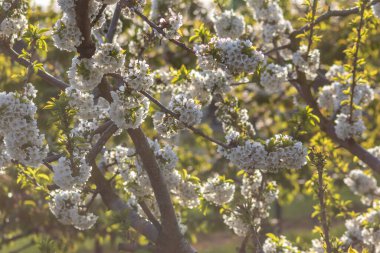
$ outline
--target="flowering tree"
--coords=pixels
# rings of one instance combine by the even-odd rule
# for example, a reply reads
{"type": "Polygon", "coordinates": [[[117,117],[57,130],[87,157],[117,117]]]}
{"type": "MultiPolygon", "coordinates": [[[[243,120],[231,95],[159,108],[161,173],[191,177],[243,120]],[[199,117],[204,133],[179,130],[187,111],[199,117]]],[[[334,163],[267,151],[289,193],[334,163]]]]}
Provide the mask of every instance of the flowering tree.
{"type": "Polygon", "coordinates": [[[380,252],[380,189],[373,174],[380,172],[380,151],[377,127],[380,122],[378,96],[376,87],[379,50],[377,20],[380,16],[380,0],[337,1],[307,0],[302,4],[294,2],[270,0],[224,1],[153,0],[147,3],[143,0],[58,0],[59,12],[31,11],[27,0],[0,0],[0,44],[2,68],[0,79],[0,190],[1,246],[25,236],[46,234],[50,236],[31,241],[38,244],[41,252],[71,252],[80,238],[91,238],[95,240],[97,252],[101,252],[101,241],[117,243],[120,250],[133,251],[143,247],[154,252],[197,253],[190,239],[210,216],[215,216],[243,240],[237,252],[380,252]],[[319,220],[315,230],[319,237],[307,245],[289,241],[281,233],[281,223],[271,224],[270,207],[279,207],[300,194],[312,194],[316,201],[314,216],[319,220]],[[355,212],[350,203],[339,194],[343,182],[367,207],[360,212],[355,212]],[[346,231],[340,236],[331,235],[330,228],[336,217],[345,222],[346,231]],[[336,30],[343,33],[332,34],[336,30]]]}

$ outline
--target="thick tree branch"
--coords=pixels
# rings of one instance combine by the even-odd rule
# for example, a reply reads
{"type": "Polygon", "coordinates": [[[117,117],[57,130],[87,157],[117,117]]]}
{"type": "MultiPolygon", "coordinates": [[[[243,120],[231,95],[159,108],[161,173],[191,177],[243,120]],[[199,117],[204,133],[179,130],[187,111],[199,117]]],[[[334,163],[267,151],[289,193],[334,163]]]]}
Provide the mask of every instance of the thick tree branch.
{"type": "Polygon", "coordinates": [[[156,242],[158,238],[158,231],[152,223],[141,217],[133,210],[129,206],[123,202],[120,198],[112,189],[110,182],[107,181],[99,169],[95,161],[97,154],[99,154],[105,144],[112,136],[117,130],[117,127],[113,124],[107,128],[97,142],[93,147],[87,156],[86,161],[93,167],[92,174],[92,178],[97,186],[98,191],[101,196],[103,201],[110,210],[117,212],[122,212],[127,214],[125,218],[134,229],[146,237],[152,242],[156,242]]]}
{"type": "Polygon", "coordinates": [[[79,54],[81,59],[82,58],[90,58],[94,55],[96,48],[95,44],[92,39],[91,36],[91,21],[89,15],[89,0],[77,0],[75,8],[77,25],[80,31],[81,31],[82,37],[83,38],[82,43],[77,47],[77,51],[79,54]]]}
{"type": "Polygon", "coordinates": [[[157,252],[187,253],[191,253],[195,252],[184,238],[180,231],[170,194],[153,152],[143,132],[140,128],[135,129],[128,129],[127,131],[133,142],[137,152],[141,159],[145,170],[147,171],[161,215],[161,222],[162,229],[159,234],[157,245],[157,252]]]}
{"type": "Polygon", "coordinates": [[[148,218],[159,231],[162,229],[161,225],[144,201],[139,201],[138,203],[148,218]]]}
{"type": "Polygon", "coordinates": [[[374,170],[380,173],[380,160],[371,154],[361,146],[352,139],[348,140],[343,140],[339,139],[335,132],[335,128],[333,123],[324,116],[319,109],[318,105],[312,94],[309,86],[305,85],[300,85],[295,81],[290,81],[293,85],[298,91],[301,96],[305,101],[313,110],[314,114],[319,117],[320,121],[319,125],[321,130],[325,132],[335,143],[344,148],[356,156],[374,170]]]}

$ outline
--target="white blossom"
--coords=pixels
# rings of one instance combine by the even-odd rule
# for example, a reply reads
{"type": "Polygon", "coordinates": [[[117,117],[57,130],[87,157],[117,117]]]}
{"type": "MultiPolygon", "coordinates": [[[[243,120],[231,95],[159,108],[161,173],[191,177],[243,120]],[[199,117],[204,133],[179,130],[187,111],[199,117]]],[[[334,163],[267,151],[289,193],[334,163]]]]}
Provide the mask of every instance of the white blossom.
{"type": "Polygon", "coordinates": [[[307,149],[303,146],[301,142],[295,141],[290,136],[280,135],[276,135],[272,138],[267,140],[265,144],[248,140],[235,147],[227,149],[219,148],[219,151],[228,159],[237,166],[247,170],[255,168],[256,169],[260,169],[267,172],[275,173],[283,169],[299,169],[306,164],[307,149]]]}
{"type": "Polygon", "coordinates": [[[51,192],[52,198],[49,204],[50,210],[59,221],[63,224],[68,225],[72,225],[76,228],[80,230],[86,230],[92,228],[96,222],[98,217],[91,213],[83,214],[80,210],[80,206],[82,202],[81,197],[81,192],[77,189],[73,189],[69,190],[56,190],[51,192]]]}
{"type": "Polygon", "coordinates": [[[69,81],[71,86],[79,90],[84,91],[91,91],[101,82],[103,75],[101,68],[97,66],[93,58],[88,59],[86,58],[82,58],[74,57],[72,61],[72,65],[68,72],[69,81]]]}
{"type": "Polygon", "coordinates": [[[375,178],[366,174],[361,170],[357,169],[350,171],[349,176],[348,174],[344,180],[345,184],[348,186],[353,193],[362,197],[361,199],[364,204],[371,204],[375,196],[379,195],[380,194],[380,190],[377,186],[377,182],[375,178]]]}
{"type": "Polygon", "coordinates": [[[178,31],[182,25],[183,23],[183,18],[181,14],[180,13],[176,13],[171,9],[169,7],[169,12],[168,14],[169,16],[165,18],[161,18],[159,22],[161,27],[164,27],[163,30],[165,34],[165,37],[169,39],[177,39],[178,37],[178,31]]]}
{"type": "Polygon", "coordinates": [[[10,93],[0,92],[0,110],[1,114],[0,121],[0,136],[3,136],[7,155],[12,159],[27,166],[36,167],[40,165],[47,154],[47,147],[44,143],[44,135],[40,133],[35,119],[35,115],[37,108],[33,102],[27,97],[22,97],[15,93],[10,93]]]}
{"type": "Polygon", "coordinates": [[[130,63],[125,75],[124,80],[127,84],[129,88],[130,88],[137,91],[143,90],[147,90],[153,83],[153,76],[150,72],[149,65],[144,61],[146,60],[132,60],[130,63]]]}
{"type": "Polygon", "coordinates": [[[54,176],[53,180],[60,188],[64,190],[68,190],[72,188],[76,188],[81,187],[86,183],[89,178],[91,174],[91,167],[87,163],[84,158],[80,159],[76,157],[71,158],[61,157],[58,161],[58,163],[52,166],[54,172],[54,176]]]}
{"type": "Polygon", "coordinates": [[[179,94],[173,96],[169,104],[168,108],[175,113],[179,115],[179,121],[185,124],[190,126],[198,124],[201,122],[202,116],[201,105],[197,104],[193,99],[185,97],[187,96],[183,94],[179,94]]]}
{"type": "Polygon", "coordinates": [[[274,93],[279,92],[283,90],[282,84],[287,81],[288,76],[288,72],[286,67],[283,67],[279,65],[271,63],[271,64],[267,65],[264,70],[260,75],[260,84],[264,87],[265,91],[269,92],[270,93],[274,93]]]}
{"type": "Polygon", "coordinates": [[[217,205],[222,205],[228,203],[232,201],[235,190],[235,185],[232,183],[234,182],[222,180],[220,176],[216,174],[214,177],[209,178],[202,188],[202,192],[205,199],[217,205]]]}
{"type": "Polygon", "coordinates": [[[203,68],[207,69],[219,67],[225,68],[232,73],[241,72],[254,73],[257,67],[265,62],[265,57],[261,52],[254,50],[251,41],[247,40],[233,40],[229,38],[219,38],[215,37],[206,45],[196,45],[195,50],[198,60],[199,65],[203,68]]]}
{"type": "Polygon", "coordinates": [[[299,71],[304,72],[308,80],[314,80],[317,76],[317,72],[319,68],[320,62],[320,54],[319,50],[315,49],[311,50],[310,51],[307,56],[307,46],[303,45],[304,46],[301,46],[299,50],[293,54],[293,61],[294,65],[298,67],[299,71]]]}
{"type": "Polygon", "coordinates": [[[380,3],[375,3],[377,4],[372,5],[372,9],[374,14],[377,18],[380,18],[380,3]]]}
{"type": "Polygon", "coordinates": [[[125,57],[122,52],[122,50],[118,43],[104,43],[99,46],[96,50],[94,57],[96,64],[99,68],[104,74],[111,73],[113,73],[117,71],[124,65],[125,57]]]}
{"type": "Polygon", "coordinates": [[[244,33],[245,29],[245,25],[244,18],[241,16],[233,12],[233,10],[226,10],[219,15],[215,15],[215,19],[214,24],[216,32],[218,37],[225,38],[230,38],[234,39],[238,38],[244,33]]]}
{"type": "Polygon", "coordinates": [[[123,129],[134,128],[138,128],[142,124],[146,117],[148,112],[149,106],[149,100],[141,95],[141,94],[134,91],[127,90],[125,86],[121,86],[117,91],[112,91],[111,95],[114,101],[110,104],[109,115],[111,119],[118,127],[123,129]]]}
{"type": "Polygon", "coordinates": [[[366,129],[366,128],[362,119],[360,118],[352,120],[350,120],[350,116],[346,114],[342,113],[338,114],[336,119],[335,122],[335,132],[339,139],[345,140],[356,137],[360,137],[362,134],[366,129]]]}

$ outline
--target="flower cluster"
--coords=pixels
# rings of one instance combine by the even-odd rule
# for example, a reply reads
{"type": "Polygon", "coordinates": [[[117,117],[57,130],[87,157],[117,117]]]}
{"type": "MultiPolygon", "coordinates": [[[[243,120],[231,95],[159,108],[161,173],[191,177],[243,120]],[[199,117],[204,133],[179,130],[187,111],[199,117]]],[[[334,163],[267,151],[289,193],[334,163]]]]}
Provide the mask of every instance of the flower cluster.
{"type": "Polygon", "coordinates": [[[6,149],[5,144],[0,136],[0,175],[5,173],[5,168],[9,166],[11,163],[11,159],[8,154],[6,149]]]}
{"type": "Polygon", "coordinates": [[[199,65],[204,69],[210,69],[220,67],[225,69],[232,73],[238,73],[242,72],[251,73],[255,72],[257,68],[265,62],[265,56],[260,52],[255,50],[252,45],[251,41],[247,40],[243,40],[226,38],[219,38],[215,37],[206,45],[196,45],[195,50],[198,60],[199,65]]]}
{"type": "MultiPolygon", "coordinates": [[[[358,105],[362,107],[368,105],[374,98],[374,92],[368,85],[361,83],[356,84],[352,92],[349,84],[345,85],[335,80],[332,84],[323,87],[319,93],[318,102],[319,106],[327,110],[331,115],[337,115],[335,121],[335,132],[339,138],[345,140],[351,138],[357,137],[362,135],[366,128],[362,119],[362,110],[354,106],[351,109],[351,94],[352,96],[352,101],[353,105],[358,105]]],[[[347,74],[342,67],[336,65],[331,67],[327,74],[330,79],[338,79],[347,74]]]]}
{"type": "MultiPolygon", "coordinates": [[[[174,199],[182,206],[189,208],[193,208],[199,205],[199,183],[191,179],[194,179],[189,175],[181,177],[181,173],[175,169],[178,159],[172,148],[168,144],[163,147],[158,143],[159,142],[148,139],[150,147],[155,155],[160,170],[169,190],[174,194],[174,199]]],[[[124,186],[127,191],[132,193],[137,200],[144,200],[149,204],[152,200],[153,190],[147,173],[144,168],[140,157],[135,155],[135,150],[118,146],[113,149],[105,153],[105,156],[107,164],[114,164],[119,171],[124,181],[124,186]]],[[[158,210],[154,200],[152,203],[153,210],[158,210]]]]}
{"type": "Polygon", "coordinates": [[[287,240],[285,236],[276,237],[272,235],[265,240],[265,241],[262,247],[264,253],[299,253],[300,251],[297,247],[293,246],[291,242],[287,240]]]}
{"type": "Polygon", "coordinates": [[[98,217],[91,213],[85,214],[80,206],[82,203],[80,191],[76,189],[72,189],[70,190],[56,190],[51,193],[52,197],[50,204],[49,202],[50,209],[53,214],[60,222],[66,225],[72,225],[76,228],[80,230],[84,230],[89,229],[94,226],[98,217]]]}
{"type": "Polygon", "coordinates": [[[177,94],[179,95],[174,95],[171,100],[168,107],[171,111],[178,115],[179,115],[179,120],[180,122],[190,126],[198,124],[201,122],[202,116],[201,105],[196,103],[197,102],[192,99],[185,96],[187,95],[181,94],[177,94]]]}
{"type": "Polygon", "coordinates": [[[230,90],[229,83],[231,82],[231,78],[226,72],[219,68],[215,70],[196,71],[192,70],[190,74],[191,82],[191,95],[196,98],[204,104],[209,104],[211,101],[213,95],[222,95],[230,90]]]}
{"type": "Polygon", "coordinates": [[[377,4],[372,5],[372,9],[374,14],[377,18],[380,18],[380,3],[375,3],[377,4]]]}
{"type": "Polygon", "coordinates": [[[286,82],[288,77],[288,71],[286,67],[283,67],[279,65],[271,63],[266,66],[264,70],[260,74],[260,83],[268,93],[272,93],[279,92],[283,90],[282,84],[286,82]]]}
{"type": "Polygon", "coordinates": [[[22,35],[27,27],[28,22],[25,16],[26,8],[27,10],[27,5],[18,1],[6,0],[2,0],[0,3],[0,13],[6,13],[5,17],[0,24],[0,35],[8,37],[12,40],[22,35]]]}
{"type": "Polygon", "coordinates": [[[248,110],[240,106],[238,101],[235,97],[234,99],[226,99],[222,101],[216,103],[217,109],[215,112],[217,118],[222,124],[224,132],[237,132],[250,137],[254,137],[255,131],[253,126],[249,119],[248,110]]]}
{"type": "Polygon", "coordinates": [[[125,57],[121,48],[118,43],[104,43],[99,46],[96,50],[94,57],[94,59],[99,68],[103,73],[104,74],[117,72],[115,71],[119,70],[123,66],[125,61],[125,57]]]}
{"type": "Polygon", "coordinates": [[[362,170],[356,169],[351,171],[350,170],[349,176],[348,174],[344,180],[345,183],[350,189],[354,194],[361,196],[361,200],[364,204],[371,205],[371,204],[376,197],[380,195],[380,188],[378,188],[376,179],[373,177],[364,173],[362,170]]]}
{"type": "Polygon", "coordinates": [[[159,22],[160,27],[162,27],[165,34],[165,37],[169,39],[177,39],[178,37],[178,31],[182,25],[183,23],[183,18],[181,14],[180,13],[176,13],[170,9],[169,10],[168,17],[164,18],[161,18],[159,22]]]}
{"type": "Polygon", "coordinates": [[[355,245],[355,247],[361,248],[365,248],[369,250],[369,252],[380,252],[380,228],[380,203],[377,201],[375,201],[372,207],[367,210],[367,212],[361,214],[345,222],[346,231],[341,238],[342,243],[343,241],[343,246],[347,247],[355,245]]]}
{"type": "Polygon", "coordinates": [[[196,207],[199,206],[200,202],[200,197],[199,199],[200,191],[200,186],[198,181],[192,180],[190,176],[186,177],[182,179],[177,189],[176,190],[177,197],[176,198],[179,204],[184,207],[189,208],[191,209],[196,207]]]}
{"type": "Polygon", "coordinates": [[[285,45],[289,42],[288,36],[293,29],[290,22],[284,19],[283,11],[276,0],[250,0],[247,1],[252,8],[254,13],[254,18],[262,24],[263,37],[264,43],[272,43],[277,40],[277,46],[285,45]]]}
{"type": "Polygon", "coordinates": [[[72,65],[68,72],[69,81],[71,86],[81,91],[91,91],[102,81],[103,74],[93,58],[87,59],[89,58],[82,58],[74,57],[72,61],[72,65]]]}
{"type": "Polygon", "coordinates": [[[326,73],[325,75],[328,80],[334,81],[338,80],[347,73],[342,65],[333,64],[326,73]]]}
{"type": "Polygon", "coordinates": [[[153,76],[150,72],[150,70],[149,65],[144,61],[146,60],[132,60],[130,63],[125,75],[124,80],[129,88],[138,91],[143,90],[147,90],[153,83],[153,76]]]}
{"type": "Polygon", "coordinates": [[[143,12],[144,7],[146,3],[146,0],[137,0],[133,1],[129,1],[127,6],[123,9],[123,13],[126,17],[131,18],[133,18],[134,17],[135,11],[143,12]]]}
{"type": "Polygon", "coordinates": [[[260,171],[256,170],[251,174],[245,174],[241,186],[240,195],[236,195],[231,204],[236,206],[223,215],[224,223],[232,229],[233,229],[234,233],[242,237],[246,236],[249,231],[260,231],[261,221],[269,216],[269,211],[271,203],[278,197],[278,191],[276,183],[273,181],[266,181],[260,171]]]}
{"type": "Polygon", "coordinates": [[[338,115],[337,116],[335,122],[335,132],[338,137],[339,138],[343,140],[349,139],[354,137],[361,136],[362,134],[366,129],[366,128],[362,119],[358,117],[354,120],[350,119],[350,115],[342,113],[338,115]]]}
{"type": "Polygon", "coordinates": [[[91,170],[92,169],[86,162],[84,158],[80,159],[77,157],[73,157],[71,160],[65,157],[61,157],[58,161],[58,163],[52,166],[54,174],[54,178],[53,179],[56,185],[58,185],[61,189],[65,190],[69,190],[78,187],[82,187],[86,183],[90,176],[91,170]]]}
{"type": "Polygon", "coordinates": [[[307,53],[308,47],[304,45],[299,48],[299,50],[293,53],[292,61],[299,71],[305,73],[307,79],[310,80],[314,80],[317,76],[317,72],[319,68],[320,62],[320,54],[319,50],[315,49],[311,50],[307,53]]]}
{"type": "Polygon", "coordinates": [[[231,10],[227,10],[220,14],[221,15],[216,15],[214,23],[215,28],[217,36],[223,38],[227,38],[236,39],[240,37],[244,32],[245,30],[245,25],[244,18],[241,16],[235,13],[231,10]]]}
{"type": "MultiPolygon", "coordinates": [[[[62,50],[71,51],[76,51],[76,49],[81,43],[83,39],[80,29],[77,25],[76,18],[76,13],[75,9],[76,5],[76,0],[58,0],[58,4],[64,14],[63,14],[62,18],[58,20],[54,26],[54,32],[52,37],[56,47],[62,50]]],[[[88,14],[91,21],[95,20],[99,8],[102,4],[94,0],[90,0],[89,5],[88,14]]],[[[96,27],[101,27],[105,20],[106,19],[102,18],[97,22],[96,27]]]]}
{"type": "Polygon", "coordinates": [[[40,165],[47,154],[47,147],[44,143],[44,135],[40,134],[35,116],[37,109],[35,105],[29,97],[20,95],[16,93],[12,93],[0,92],[0,110],[1,114],[0,123],[0,139],[4,143],[5,149],[0,150],[3,157],[9,156],[12,159],[26,166],[37,167],[40,165]]]}
{"type": "MultiPolygon", "coordinates": [[[[342,103],[344,100],[348,101],[350,98],[350,94],[346,91],[349,85],[345,85],[338,82],[333,82],[331,85],[323,86],[319,94],[318,101],[319,106],[328,110],[332,113],[335,114],[339,112],[345,114],[350,114],[350,107],[349,103],[342,103]]],[[[368,105],[372,101],[374,97],[374,92],[368,85],[364,84],[359,84],[355,86],[353,93],[353,103],[357,105],[364,106],[368,105]]],[[[358,110],[354,110],[357,117],[361,116],[361,112],[358,110]]]]}
{"type": "Polygon", "coordinates": [[[203,196],[206,200],[211,202],[217,205],[222,205],[231,202],[233,198],[235,190],[235,186],[233,181],[231,180],[226,180],[222,177],[216,174],[214,177],[208,179],[206,183],[202,186],[202,190],[203,196]]]}
{"type": "Polygon", "coordinates": [[[124,64],[125,58],[120,47],[118,43],[104,43],[98,47],[93,58],[84,58],[74,57],[72,61],[72,65],[68,71],[68,75],[71,86],[81,91],[85,92],[89,92],[96,88],[102,80],[104,74],[112,73],[118,71],[124,64]]]}
{"type": "Polygon", "coordinates": [[[111,95],[113,99],[112,103],[110,104],[109,115],[111,119],[118,127],[123,129],[134,128],[138,128],[142,124],[146,117],[148,113],[149,105],[149,100],[143,96],[139,93],[135,91],[128,90],[125,86],[121,86],[117,91],[112,91],[111,95]]]}
{"type": "MultiPolygon", "coordinates": [[[[242,143],[232,148],[226,149],[219,147],[218,150],[228,159],[237,166],[247,170],[252,169],[259,169],[265,172],[271,173],[275,173],[281,170],[293,168],[295,169],[299,169],[306,164],[307,149],[301,144],[303,143],[294,140],[289,136],[279,134],[270,139],[266,140],[265,143],[257,142],[250,140],[242,141],[242,143]]],[[[239,142],[239,134],[235,132],[230,132],[227,136],[228,143],[233,145],[239,142]]]]}
{"type": "Polygon", "coordinates": [[[81,119],[87,120],[96,119],[104,119],[108,115],[109,107],[109,103],[105,99],[100,97],[96,102],[93,94],[85,92],[69,87],[65,91],[65,93],[69,99],[69,105],[76,110],[76,116],[81,119]]]}
{"type": "Polygon", "coordinates": [[[177,131],[182,129],[188,126],[192,126],[200,123],[202,118],[201,105],[191,98],[183,93],[172,96],[168,108],[170,110],[178,116],[178,120],[171,115],[159,112],[155,113],[154,118],[154,124],[157,131],[165,137],[168,138],[174,135],[177,131]]]}

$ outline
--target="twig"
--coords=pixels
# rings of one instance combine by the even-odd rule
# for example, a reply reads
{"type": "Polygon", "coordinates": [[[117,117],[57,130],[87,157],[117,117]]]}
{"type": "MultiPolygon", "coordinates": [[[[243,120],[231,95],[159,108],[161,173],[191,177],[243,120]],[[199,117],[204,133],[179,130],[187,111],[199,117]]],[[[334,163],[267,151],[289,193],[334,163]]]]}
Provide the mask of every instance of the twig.
{"type": "Polygon", "coordinates": [[[195,53],[192,49],[188,47],[183,43],[177,40],[170,38],[165,37],[167,36],[163,29],[155,24],[155,23],[149,20],[146,16],[136,9],[133,9],[136,14],[141,18],[150,26],[155,30],[166,38],[171,42],[184,49],[190,53],[192,54],[196,54],[195,53]]]}
{"type": "Polygon", "coordinates": [[[287,45],[283,45],[279,47],[275,47],[265,52],[264,51],[264,55],[268,55],[274,52],[280,51],[281,50],[290,48],[290,44],[285,44],[287,45]]]}
{"type": "Polygon", "coordinates": [[[91,23],[91,27],[93,27],[99,20],[102,16],[103,13],[107,6],[106,4],[103,4],[99,10],[98,14],[97,15],[93,21],[91,23]]]}
{"type": "Polygon", "coordinates": [[[368,0],[364,0],[362,5],[360,7],[360,20],[359,25],[357,29],[357,38],[355,42],[355,49],[353,63],[352,77],[352,81],[350,91],[350,111],[349,120],[351,123],[353,119],[354,101],[354,93],[355,93],[357,70],[358,66],[357,66],[359,51],[360,46],[362,37],[362,30],[364,23],[364,16],[365,8],[367,1],[368,0]]]}
{"type": "MultiPolygon", "coordinates": [[[[354,7],[356,8],[352,8],[344,10],[329,10],[325,13],[320,16],[315,20],[314,25],[322,22],[332,17],[346,17],[353,14],[358,14],[359,12],[359,7],[354,7]]],[[[308,24],[292,32],[290,36],[294,38],[298,35],[303,33],[310,29],[310,24],[308,24]]],[[[380,3],[380,0],[374,0],[367,6],[371,6],[377,3],[380,3]]]]}
{"type": "Polygon", "coordinates": [[[318,190],[317,195],[319,200],[320,212],[320,221],[323,231],[323,238],[325,242],[326,246],[326,252],[328,253],[332,253],[332,247],[329,234],[329,228],[328,224],[325,197],[325,189],[326,185],[324,183],[324,169],[326,162],[324,154],[318,151],[313,150],[310,155],[311,160],[313,164],[317,169],[318,177],[318,190]]]}
{"type": "MultiPolygon", "coordinates": [[[[14,61],[28,68],[30,65],[28,61],[24,59],[19,57],[19,54],[12,49],[2,41],[0,41],[0,48],[2,53],[8,56],[14,61]]],[[[68,87],[70,86],[47,72],[40,70],[38,70],[37,75],[51,85],[63,90],[68,87]]]]}
{"type": "Polygon", "coordinates": [[[311,49],[313,41],[313,37],[315,24],[315,20],[316,12],[318,4],[318,0],[313,0],[312,10],[312,14],[310,26],[310,34],[309,34],[307,50],[306,57],[309,57],[309,53],[311,49]]]}

